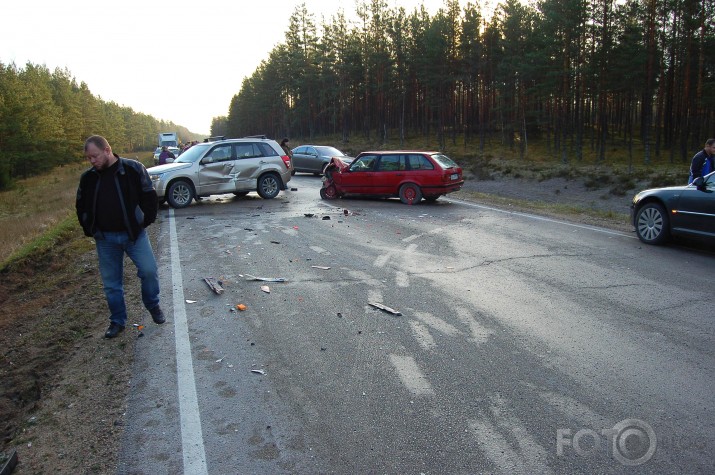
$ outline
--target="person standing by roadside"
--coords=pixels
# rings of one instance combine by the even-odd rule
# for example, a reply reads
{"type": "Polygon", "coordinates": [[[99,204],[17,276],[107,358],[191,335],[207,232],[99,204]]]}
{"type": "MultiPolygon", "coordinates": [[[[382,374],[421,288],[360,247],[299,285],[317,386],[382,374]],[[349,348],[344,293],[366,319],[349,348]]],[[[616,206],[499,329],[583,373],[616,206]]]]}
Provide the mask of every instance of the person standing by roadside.
{"type": "Polygon", "coordinates": [[[704,176],[715,170],[715,158],[713,157],[715,154],[715,139],[711,138],[705,142],[704,149],[694,155],[692,159],[688,184],[692,183],[695,178],[704,176]]]}
{"type": "Polygon", "coordinates": [[[167,163],[167,159],[171,158],[172,160],[176,158],[174,154],[170,151],[168,149],[166,146],[163,146],[161,152],[159,156],[158,162],[159,166],[167,163]]]}
{"type": "Polygon", "coordinates": [[[288,144],[289,144],[289,139],[287,138],[283,138],[280,143],[281,148],[282,148],[286,155],[292,159],[293,153],[288,144]]]}
{"type": "Polygon", "coordinates": [[[283,138],[280,143],[280,146],[284,152],[289,158],[290,159],[291,173],[293,175],[295,175],[295,170],[293,167],[292,161],[293,153],[289,146],[289,139],[287,138],[283,138]]]}
{"type": "Polygon", "coordinates": [[[110,323],[104,338],[114,338],[125,328],[127,320],[126,304],[124,299],[123,276],[124,253],[128,255],[137,267],[141,285],[142,301],[156,324],[165,323],[165,317],[159,304],[159,284],[157,264],[145,228],[155,221],[158,209],[157,195],[146,169],[140,162],[120,157],[113,153],[108,141],[102,136],[94,135],[87,139],[84,146],[84,153],[92,167],[81,175],[76,198],[76,209],[79,222],[86,236],[94,237],[99,261],[99,268],[110,313],[110,323]]]}

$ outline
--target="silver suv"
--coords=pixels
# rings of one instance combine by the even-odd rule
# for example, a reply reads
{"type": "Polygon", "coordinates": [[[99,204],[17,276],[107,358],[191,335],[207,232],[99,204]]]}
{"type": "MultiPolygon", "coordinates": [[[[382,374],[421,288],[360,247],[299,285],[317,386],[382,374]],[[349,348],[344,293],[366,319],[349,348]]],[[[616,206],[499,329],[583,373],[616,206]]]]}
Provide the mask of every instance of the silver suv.
{"type": "Polygon", "coordinates": [[[244,196],[254,190],[263,198],[270,199],[278,195],[279,191],[286,189],[286,185],[291,178],[291,160],[274,140],[259,138],[243,138],[196,144],[185,151],[172,163],[149,168],[148,171],[158,195],[160,202],[167,201],[173,208],[182,208],[188,206],[194,198],[218,194],[233,193],[238,196],[244,196]]]}

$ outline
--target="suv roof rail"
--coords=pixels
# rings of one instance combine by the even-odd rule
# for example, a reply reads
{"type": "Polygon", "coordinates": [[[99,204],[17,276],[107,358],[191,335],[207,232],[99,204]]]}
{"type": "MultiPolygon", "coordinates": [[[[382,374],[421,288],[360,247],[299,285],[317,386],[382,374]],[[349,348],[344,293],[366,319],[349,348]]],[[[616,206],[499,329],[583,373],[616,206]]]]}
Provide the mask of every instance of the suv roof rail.
{"type": "Polygon", "coordinates": [[[207,138],[206,138],[202,141],[205,143],[219,141],[225,140],[225,136],[212,136],[207,138]]]}
{"type": "Polygon", "coordinates": [[[268,139],[268,138],[265,134],[261,134],[259,135],[251,135],[243,137],[244,138],[251,138],[264,139],[268,139]]]}

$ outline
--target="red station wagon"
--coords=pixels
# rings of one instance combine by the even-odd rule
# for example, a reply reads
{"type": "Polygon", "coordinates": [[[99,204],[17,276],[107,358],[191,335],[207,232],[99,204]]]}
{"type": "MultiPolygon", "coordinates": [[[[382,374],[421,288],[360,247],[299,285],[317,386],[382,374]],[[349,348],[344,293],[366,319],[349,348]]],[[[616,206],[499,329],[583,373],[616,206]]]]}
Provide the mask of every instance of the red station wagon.
{"type": "Polygon", "coordinates": [[[409,151],[373,151],[360,153],[349,165],[336,158],[332,160],[326,169],[323,187],[320,191],[321,197],[325,199],[332,199],[347,195],[398,196],[404,204],[416,204],[423,198],[427,201],[434,201],[440,196],[460,189],[463,185],[462,170],[456,163],[444,154],[437,152],[409,151]]]}

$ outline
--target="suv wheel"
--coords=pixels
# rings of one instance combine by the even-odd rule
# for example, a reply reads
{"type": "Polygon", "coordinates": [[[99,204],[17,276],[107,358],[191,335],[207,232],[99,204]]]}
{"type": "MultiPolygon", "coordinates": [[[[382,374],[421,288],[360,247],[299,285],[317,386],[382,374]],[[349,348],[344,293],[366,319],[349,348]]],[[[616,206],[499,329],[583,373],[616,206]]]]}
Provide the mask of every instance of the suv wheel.
{"type": "Polygon", "coordinates": [[[189,205],[194,197],[193,187],[185,181],[181,180],[171,184],[168,190],[166,198],[170,206],[174,208],[183,208],[189,205]]]}
{"type": "Polygon", "coordinates": [[[257,187],[257,191],[260,196],[265,199],[270,199],[275,198],[278,194],[281,188],[281,184],[280,179],[275,174],[269,173],[262,176],[258,179],[257,187]]]}
{"type": "Polygon", "coordinates": [[[635,222],[637,235],[642,242],[649,244],[661,244],[667,241],[669,234],[669,225],[668,216],[664,208],[659,203],[648,203],[641,207],[637,214],[635,222]]]}

